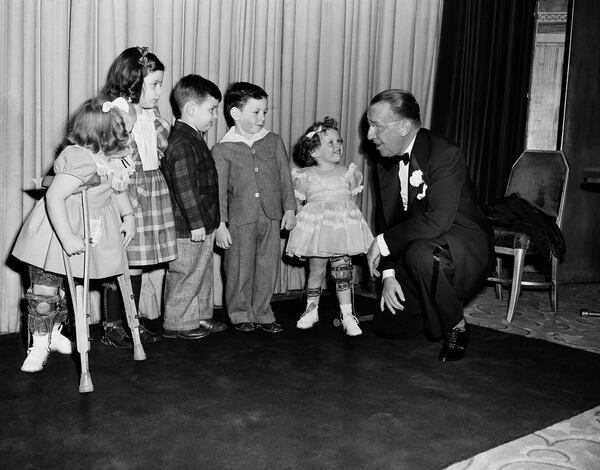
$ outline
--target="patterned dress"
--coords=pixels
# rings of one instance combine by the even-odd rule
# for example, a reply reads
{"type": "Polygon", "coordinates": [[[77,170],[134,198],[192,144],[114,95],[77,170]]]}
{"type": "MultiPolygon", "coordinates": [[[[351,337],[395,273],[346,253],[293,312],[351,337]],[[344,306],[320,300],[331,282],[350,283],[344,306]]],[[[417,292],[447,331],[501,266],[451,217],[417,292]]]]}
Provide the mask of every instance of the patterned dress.
{"type": "Polygon", "coordinates": [[[286,252],[289,256],[306,257],[328,257],[346,255],[356,255],[366,253],[373,239],[371,231],[354,201],[354,197],[362,191],[362,175],[353,163],[347,168],[339,164],[330,172],[321,174],[316,167],[309,167],[299,170],[293,168],[292,173],[296,197],[307,202],[297,215],[297,226],[291,231],[286,252]]]}
{"type": "Polygon", "coordinates": [[[127,249],[129,265],[133,267],[149,266],[170,261],[177,257],[175,225],[171,201],[167,184],[159,167],[160,161],[168,144],[169,124],[154,110],[143,110],[137,119],[133,132],[135,139],[132,155],[135,166],[135,171],[128,189],[135,217],[137,233],[127,249]],[[153,126],[156,132],[136,132],[138,125],[142,126],[146,125],[153,126]],[[146,151],[144,160],[140,152],[140,147],[144,147],[146,151]],[[156,134],[156,145],[148,140],[152,138],[156,134]]]}
{"type": "MultiPolygon", "coordinates": [[[[90,251],[90,278],[97,279],[120,275],[126,267],[122,262],[122,237],[120,232],[121,220],[119,212],[111,197],[117,187],[123,190],[128,176],[127,171],[117,175],[117,167],[123,169],[119,158],[111,169],[111,161],[106,157],[91,152],[84,148],[74,145],[65,148],[57,158],[54,164],[55,175],[64,174],[72,175],[85,183],[96,174],[100,176],[101,181],[100,185],[89,188],[87,193],[92,244],[90,251]]],[[[26,219],[17,238],[12,254],[21,261],[53,273],[65,275],[62,246],[53,229],[47,214],[45,197],[34,206],[26,219]]],[[[68,218],[74,233],[83,236],[83,220],[82,199],[80,194],[73,194],[67,198],[65,202],[68,218]]],[[[84,254],[70,256],[74,277],[83,277],[83,266],[84,254]]]]}

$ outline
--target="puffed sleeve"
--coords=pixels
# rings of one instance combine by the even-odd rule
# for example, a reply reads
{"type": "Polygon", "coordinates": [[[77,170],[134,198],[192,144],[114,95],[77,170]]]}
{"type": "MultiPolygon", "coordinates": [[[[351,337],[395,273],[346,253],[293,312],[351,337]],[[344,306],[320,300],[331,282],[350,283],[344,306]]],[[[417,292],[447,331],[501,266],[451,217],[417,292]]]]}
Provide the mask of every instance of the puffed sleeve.
{"type": "Polygon", "coordinates": [[[86,150],[75,146],[69,146],[62,151],[57,158],[54,164],[54,170],[55,174],[66,174],[74,176],[80,179],[83,183],[87,183],[93,176],[97,174],[97,168],[93,160],[86,150]]]}
{"type": "Polygon", "coordinates": [[[349,184],[350,191],[352,196],[359,194],[363,189],[363,185],[361,184],[363,180],[363,174],[359,171],[354,163],[350,163],[348,171],[345,173],[345,177],[349,184]]]}
{"type": "Polygon", "coordinates": [[[293,167],[292,171],[291,171],[295,197],[299,200],[306,201],[306,195],[308,183],[307,174],[303,171],[293,167]]]}

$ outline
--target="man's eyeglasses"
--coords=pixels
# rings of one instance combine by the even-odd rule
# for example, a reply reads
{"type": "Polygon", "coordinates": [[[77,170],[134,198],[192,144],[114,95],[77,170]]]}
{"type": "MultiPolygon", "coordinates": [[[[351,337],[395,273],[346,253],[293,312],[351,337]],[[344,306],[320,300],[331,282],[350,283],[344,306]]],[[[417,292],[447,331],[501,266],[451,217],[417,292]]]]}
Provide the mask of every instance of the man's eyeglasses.
{"type": "Polygon", "coordinates": [[[397,123],[402,121],[402,119],[400,120],[393,121],[389,122],[385,122],[379,123],[373,122],[367,119],[367,122],[370,128],[374,128],[377,132],[381,131],[386,127],[389,125],[397,123]]]}

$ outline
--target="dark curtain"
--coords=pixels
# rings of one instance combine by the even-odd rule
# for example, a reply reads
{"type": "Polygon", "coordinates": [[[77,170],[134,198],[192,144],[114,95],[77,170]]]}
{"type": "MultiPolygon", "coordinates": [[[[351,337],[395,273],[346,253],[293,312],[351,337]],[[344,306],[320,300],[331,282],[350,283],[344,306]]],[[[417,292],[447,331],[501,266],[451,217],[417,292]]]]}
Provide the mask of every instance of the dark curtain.
{"type": "Polygon", "coordinates": [[[459,145],[465,155],[472,179],[480,199],[485,205],[503,196],[512,164],[524,149],[525,141],[529,83],[535,31],[535,16],[536,0],[446,0],[444,4],[441,39],[432,114],[432,130],[459,145]]]}

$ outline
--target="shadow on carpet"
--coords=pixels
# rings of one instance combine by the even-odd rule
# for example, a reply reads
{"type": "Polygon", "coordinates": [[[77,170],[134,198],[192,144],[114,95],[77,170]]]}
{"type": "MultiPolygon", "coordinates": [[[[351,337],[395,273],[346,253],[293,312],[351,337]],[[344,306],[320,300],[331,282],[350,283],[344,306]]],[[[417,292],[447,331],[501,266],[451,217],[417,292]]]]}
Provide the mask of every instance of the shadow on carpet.
{"type": "MultiPolygon", "coordinates": [[[[491,448],[546,427],[598,405],[600,355],[474,326],[469,354],[462,362],[442,364],[436,359],[441,346],[422,337],[402,342],[378,339],[370,330],[370,323],[362,323],[363,337],[349,338],[333,325],[334,300],[323,298],[320,323],[311,331],[299,331],[293,328],[303,306],[298,298],[273,302],[277,318],[287,328],[282,334],[242,333],[230,329],[197,341],[167,340],[146,347],[147,361],[134,363],[130,352],[105,347],[98,340],[99,332],[94,328],[90,362],[95,391],[89,394],[78,394],[77,356],[67,357],[53,353],[41,374],[26,374],[18,371],[26,352],[18,334],[0,336],[0,412],[4,420],[0,432],[0,453],[4,468],[253,469],[440,469],[491,448]]],[[[376,301],[356,296],[357,313],[363,315],[376,308],[376,301]]]]}

